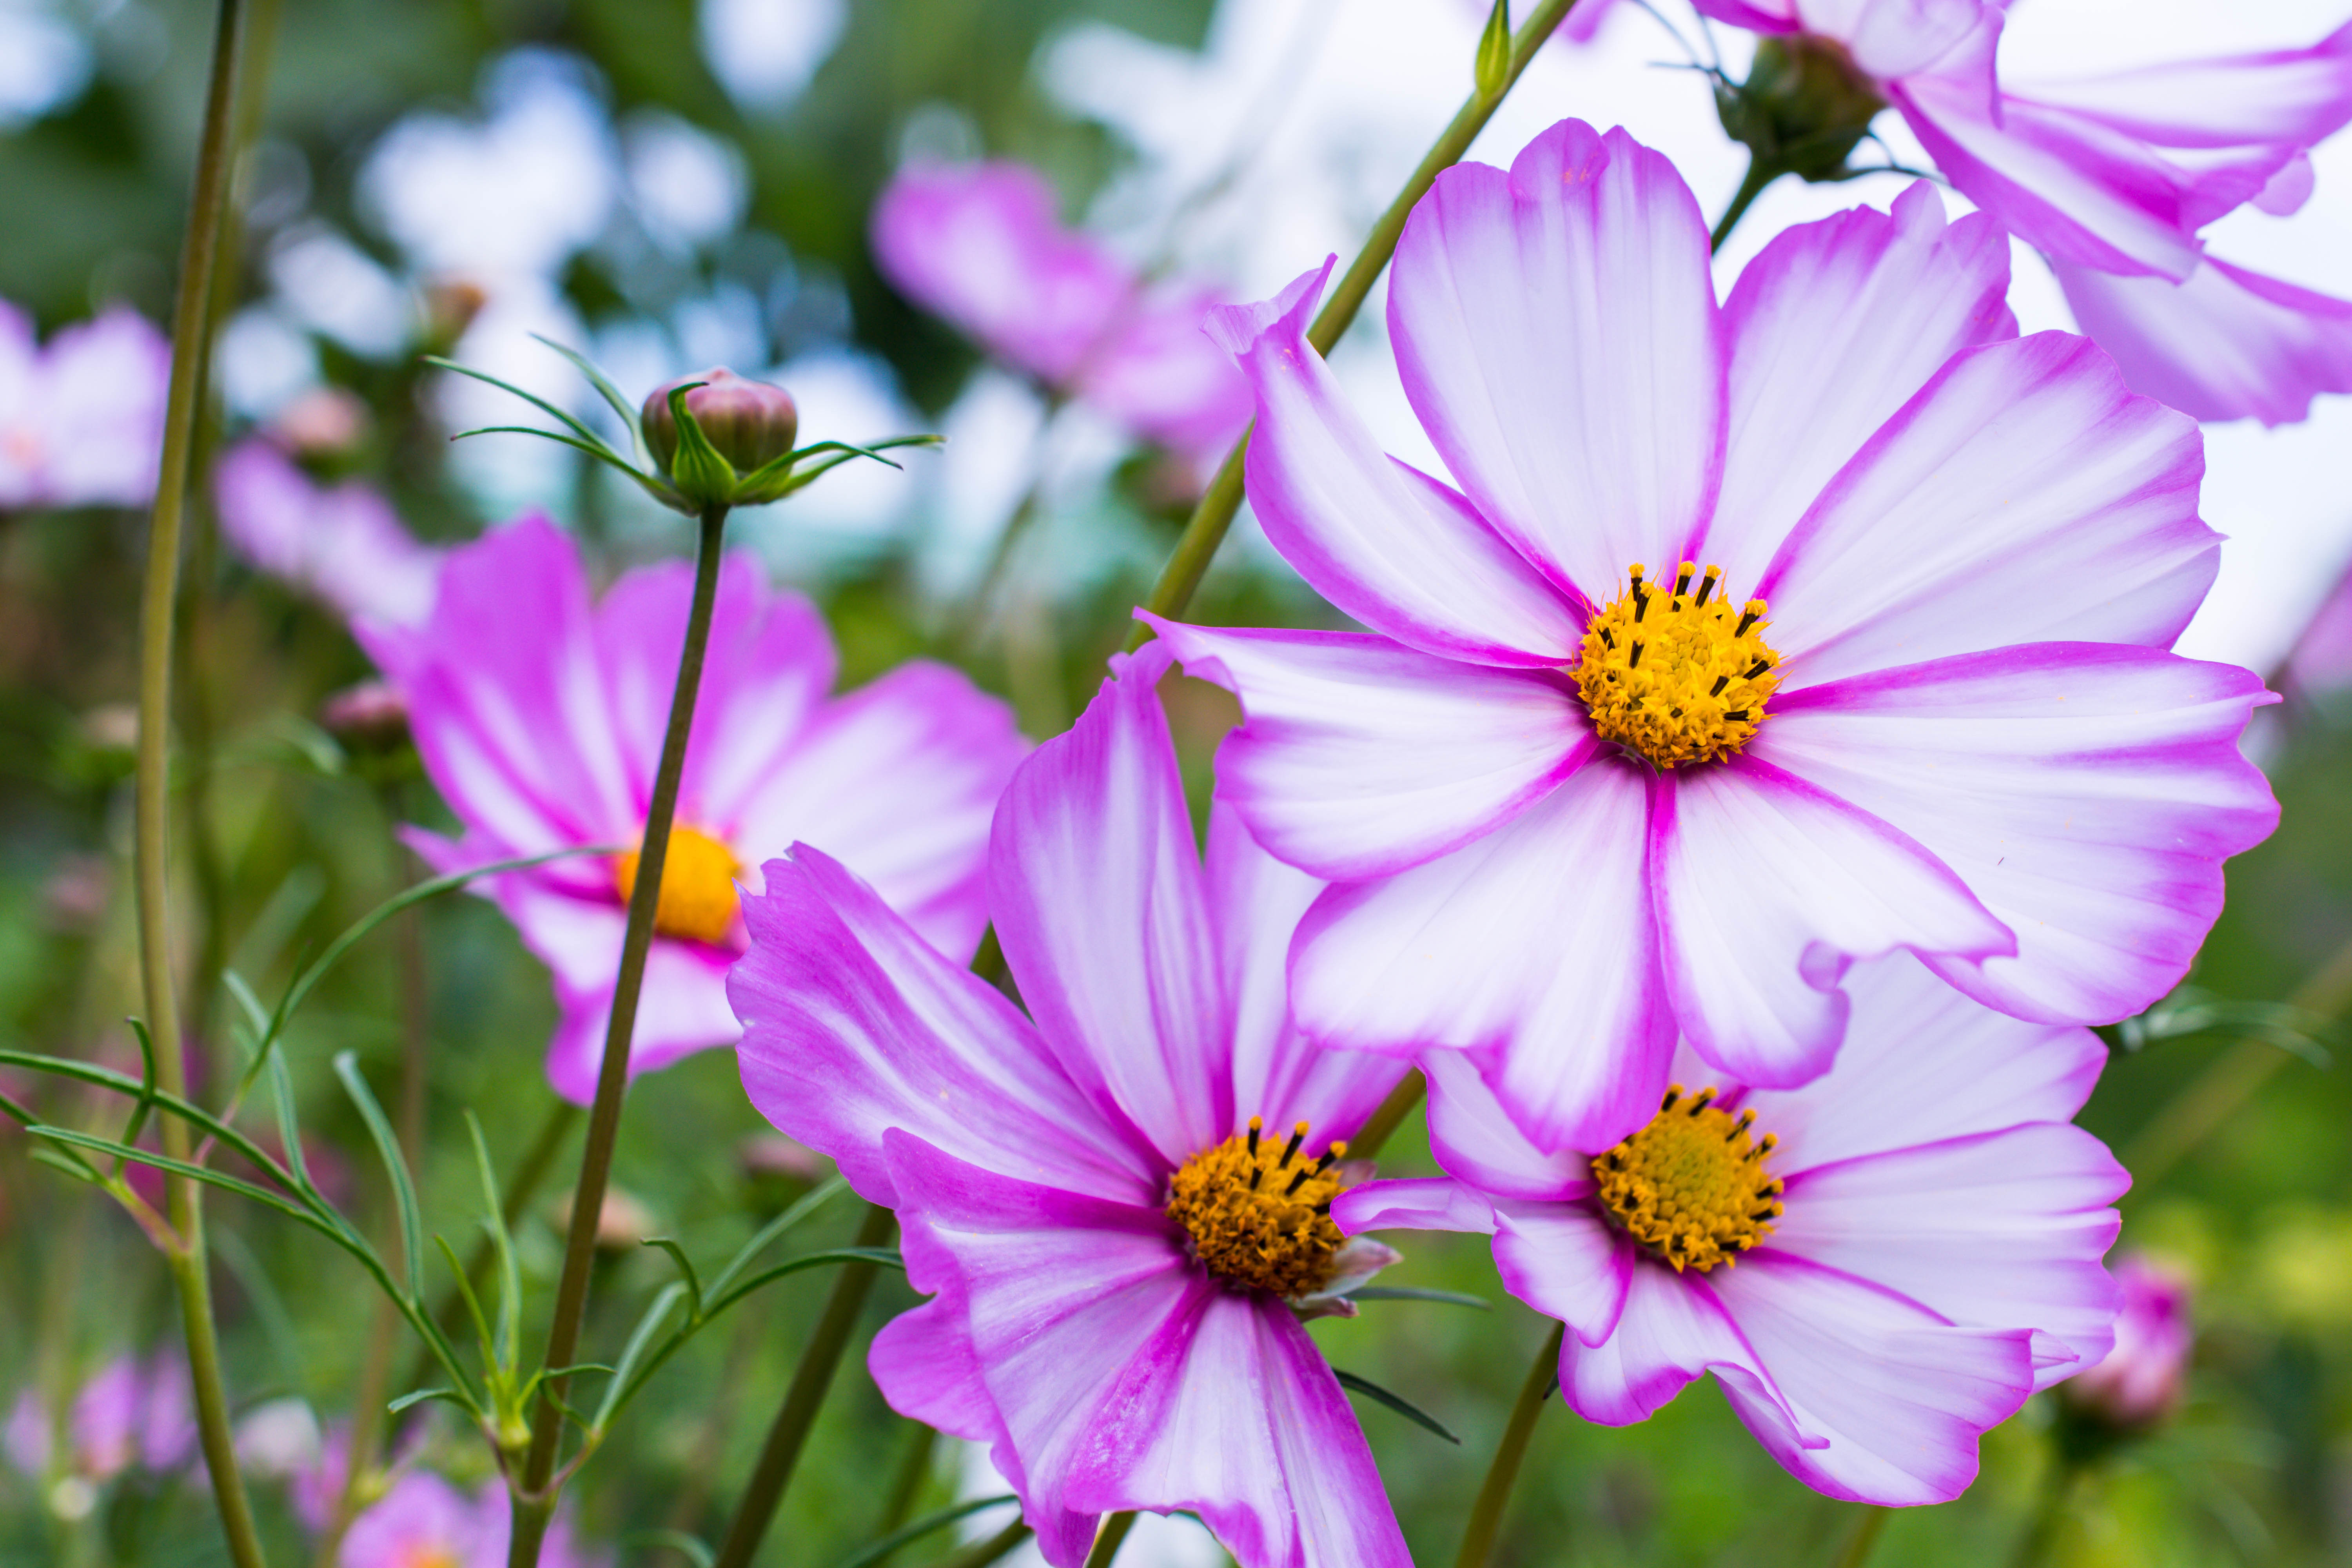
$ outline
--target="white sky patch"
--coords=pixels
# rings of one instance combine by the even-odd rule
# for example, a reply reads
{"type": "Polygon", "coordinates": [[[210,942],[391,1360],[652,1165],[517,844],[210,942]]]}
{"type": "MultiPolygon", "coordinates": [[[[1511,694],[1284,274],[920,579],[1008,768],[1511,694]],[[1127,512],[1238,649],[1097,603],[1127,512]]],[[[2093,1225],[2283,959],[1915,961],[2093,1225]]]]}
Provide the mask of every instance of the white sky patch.
{"type": "MultiPolygon", "coordinates": [[[[826,574],[871,558],[906,532],[926,491],[939,479],[943,458],[938,451],[917,448],[888,453],[900,468],[856,458],[814,480],[809,488],[775,505],[740,511],[730,525],[753,544],[781,576],[795,582],[826,574]]],[[[799,446],[834,439],[858,445],[924,430],[920,416],[905,401],[888,364],[875,356],[848,349],[828,349],[755,374],[792,393],[800,415],[799,446]]]]}
{"type": "Polygon", "coordinates": [[[837,44],[848,18],[845,0],[703,0],[700,12],[700,43],[706,62],[726,89],[746,109],[774,111],[799,96],[837,44]]]}
{"type": "Polygon", "coordinates": [[[249,306],[232,318],[224,330],[215,358],[225,396],[233,411],[257,420],[267,419],[299,394],[318,384],[320,368],[314,340],[274,304],[249,306]]]}
{"type": "Polygon", "coordinates": [[[73,27],[40,5],[0,0],[0,132],[14,130],[76,100],[89,81],[93,62],[89,46],[73,27]]]}
{"type": "Polygon", "coordinates": [[[656,244],[676,254],[691,250],[731,232],[742,219],[748,197],[748,180],[742,155],[736,148],[670,114],[647,110],[633,117],[624,132],[625,163],[629,199],[646,230],[656,244]]]}
{"type": "Polygon", "coordinates": [[[322,223],[289,233],[273,247],[268,263],[269,276],[279,298],[295,317],[362,357],[382,360],[400,352],[412,342],[417,326],[417,308],[413,294],[349,238],[322,223]]]}

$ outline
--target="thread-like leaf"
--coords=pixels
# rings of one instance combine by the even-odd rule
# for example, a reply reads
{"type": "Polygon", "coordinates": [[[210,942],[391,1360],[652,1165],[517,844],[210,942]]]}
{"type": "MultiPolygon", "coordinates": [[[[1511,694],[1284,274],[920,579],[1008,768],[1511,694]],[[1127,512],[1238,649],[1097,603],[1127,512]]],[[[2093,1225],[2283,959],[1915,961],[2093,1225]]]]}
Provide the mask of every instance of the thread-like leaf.
{"type": "Polygon", "coordinates": [[[411,1301],[422,1300],[423,1245],[421,1215],[410,1172],[391,1125],[358,1068],[356,1053],[347,1049],[333,1058],[334,1070],[365,1122],[389,1175],[400,1215],[407,1294],[411,1301]]]}
{"type": "Polygon", "coordinates": [[[1448,1442],[1459,1446],[1460,1438],[1434,1418],[1402,1396],[1361,1376],[1335,1367],[1334,1375],[1344,1388],[1380,1403],[1448,1442]]]}
{"type": "Polygon", "coordinates": [[[1348,1299],[1358,1301],[1373,1300],[1420,1300],[1467,1307],[1484,1310],[1492,1310],[1492,1303],[1484,1298],[1470,1294],[1425,1288],[1367,1286],[1348,1293],[1348,1299]]]}
{"type": "Polygon", "coordinates": [[[543,335],[534,332],[530,336],[564,358],[580,371],[620,420],[624,428],[630,432],[634,450],[639,447],[638,410],[625,399],[614,385],[594,363],[581,353],[543,335]]]}
{"type": "Polygon", "coordinates": [[[708,1287],[711,1292],[722,1292],[769,1246],[822,1208],[824,1205],[849,1189],[845,1178],[835,1174],[809,1192],[760,1230],[742,1247],[708,1287]]]}
{"type": "Polygon", "coordinates": [[[864,1568],[887,1558],[906,1545],[954,1522],[983,1510],[1020,1501],[1016,1495],[1008,1493],[974,1500],[934,1511],[871,1543],[843,1562],[839,1568],[864,1568]]]}
{"type": "Polygon", "coordinates": [[[673,1281],[659,1290],[640,1319],[625,1347],[594,1419],[593,1430],[602,1431],[606,1427],[635,1384],[638,1365],[649,1353],[654,1342],[673,1310],[688,1292],[683,1282],[673,1281]]]}
{"type": "Polygon", "coordinates": [[[479,1121],[469,1107],[466,1115],[487,1210],[486,1228],[489,1231],[499,1268],[500,1287],[499,1326],[497,1365],[504,1368],[520,1345],[521,1289],[517,1258],[504,1211],[503,1202],[479,1121]]]}
{"type": "MultiPolygon", "coordinates": [[[[519,397],[545,412],[574,432],[586,445],[584,449],[610,454],[609,461],[624,462],[593,428],[562,407],[534,394],[495,376],[436,355],[425,355],[424,363],[490,384],[519,397]]],[[[553,433],[517,426],[518,432],[563,439],[553,433]]]]}
{"type": "Polygon", "coordinates": [[[353,1246],[350,1238],[310,1210],[258,1184],[202,1166],[69,1129],[41,1124],[27,1128],[27,1135],[103,1153],[235,1192],[294,1218],[364,1258],[364,1249],[353,1246]]]}

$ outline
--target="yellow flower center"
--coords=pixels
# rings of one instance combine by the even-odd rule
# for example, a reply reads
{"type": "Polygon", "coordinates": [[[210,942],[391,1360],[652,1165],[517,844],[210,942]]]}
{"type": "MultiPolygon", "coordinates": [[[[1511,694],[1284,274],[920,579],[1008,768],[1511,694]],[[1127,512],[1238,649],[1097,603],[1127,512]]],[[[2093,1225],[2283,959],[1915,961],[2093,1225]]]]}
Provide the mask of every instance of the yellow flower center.
{"type": "Polygon", "coordinates": [[[1592,1162],[1592,1173],[1609,1215],[1651,1255],[1681,1271],[1691,1267],[1705,1272],[1754,1247],[1784,1209],[1779,1198],[1783,1184],[1770,1174],[1764,1163],[1778,1141],[1769,1133],[1751,1144],[1752,1109],[1741,1111],[1737,1119],[1711,1104],[1717,1091],[1711,1087],[1685,1100],[1683,1086],[1672,1086],[1649,1124],[1592,1162]]]}
{"type": "Polygon", "coordinates": [[[446,1547],[438,1545],[408,1546],[394,1559],[395,1568],[463,1568],[456,1552],[446,1547]]]}
{"type": "Polygon", "coordinates": [[[1590,621],[1578,662],[1573,668],[1579,691],[1601,738],[1643,756],[1661,769],[1719,760],[1738,752],[1757,731],[1776,683],[1780,656],[1762,640],[1767,605],[1753,599],[1738,608],[1719,594],[1721,568],[1682,563],[1671,591],[1645,582],[1643,564],[1631,565],[1629,590],[1590,621]]]}
{"type": "MultiPolygon", "coordinates": [[[[739,911],[739,894],[732,877],[742,868],[730,849],[719,840],[697,829],[674,825],[669,837],[654,925],[660,934],[719,944],[730,938],[739,911]]],[[[640,853],[632,849],[613,858],[614,886],[624,903],[631,898],[635,885],[640,853]]]]}
{"type": "Polygon", "coordinates": [[[1307,1295],[1329,1283],[1336,1274],[1335,1257],[1346,1240],[1328,1212],[1342,1187],[1335,1165],[1347,1152],[1345,1141],[1334,1141],[1320,1156],[1310,1160],[1299,1154],[1310,1124],[1299,1121],[1285,1146],[1263,1137],[1262,1119],[1252,1117],[1247,1131],[1192,1156],[1172,1174],[1166,1213],[1186,1229],[1197,1258],[1214,1274],[1236,1286],[1264,1289],[1286,1299],[1307,1295]]]}

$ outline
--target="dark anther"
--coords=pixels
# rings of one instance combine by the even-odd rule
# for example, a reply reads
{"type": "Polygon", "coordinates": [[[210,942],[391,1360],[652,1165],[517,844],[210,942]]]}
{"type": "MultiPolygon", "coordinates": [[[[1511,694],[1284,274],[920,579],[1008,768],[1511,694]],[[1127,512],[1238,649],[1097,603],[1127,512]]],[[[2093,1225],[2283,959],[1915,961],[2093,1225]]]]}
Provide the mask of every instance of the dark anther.
{"type": "Polygon", "coordinates": [[[1606,647],[1613,650],[1615,647],[1613,637],[1608,627],[1604,626],[1599,629],[1599,634],[1606,647]]]}
{"type": "Polygon", "coordinates": [[[1340,1155],[1342,1146],[1336,1144],[1325,1152],[1318,1159],[1314,1168],[1316,1173],[1319,1173],[1329,1167],[1340,1155]]]}
{"type": "Polygon", "coordinates": [[[1314,1205],[1314,1212],[1318,1215],[1328,1215],[1331,1208],[1333,1200],[1328,1198],[1314,1205]]]}
{"type": "Polygon", "coordinates": [[[1755,1121],[1755,1111],[1751,1109],[1743,1110],[1731,1131],[1726,1135],[1725,1142],[1729,1143],[1746,1132],[1755,1121]]]}
{"type": "Polygon", "coordinates": [[[1714,1099],[1717,1091],[1711,1087],[1699,1092],[1693,1101],[1688,1114],[1695,1118],[1702,1112],[1714,1099]]]}
{"type": "MultiPolygon", "coordinates": [[[[1632,645],[1628,661],[1628,669],[1637,668],[1644,645],[1637,639],[1632,645]]],[[[1640,618],[1637,612],[1636,620],[1640,618]]]]}
{"type": "Polygon", "coordinates": [[[1661,1111],[1672,1110],[1682,1090],[1679,1087],[1670,1087],[1662,1100],[1661,1111]]]}
{"type": "Polygon", "coordinates": [[[1710,697],[1719,696],[1731,679],[1727,674],[1718,676],[1710,689],[1710,697]]]}
{"type": "Polygon", "coordinates": [[[1768,1208],[1753,1212],[1748,1216],[1752,1220],[1759,1221],[1768,1220],[1777,1217],[1779,1212],[1778,1208],[1768,1208]]]}
{"type": "Polygon", "coordinates": [[[1768,671],[1770,668],[1769,662],[1759,658],[1746,673],[1744,679],[1754,679],[1768,671]]]}
{"type": "Polygon", "coordinates": [[[1643,594],[1641,581],[1637,578],[1633,583],[1631,590],[1635,602],[1634,620],[1637,624],[1642,621],[1646,611],[1647,596],[1643,594]]]}
{"type": "Polygon", "coordinates": [[[1725,720],[1734,721],[1744,721],[1749,718],[1749,710],[1745,709],[1726,711],[1723,716],[1725,720]]]}
{"type": "Polygon", "coordinates": [[[1285,1190],[1285,1196],[1294,1195],[1297,1189],[1306,1183],[1314,1173],[1308,1167],[1301,1165],[1296,1172],[1285,1190]]]}
{"type": "Polygon", "coordinates": [[[1704,607],[1712,591],[1717,584],[1718,574],[1714,569],[1710,569],[1704,577],[1699,586],[1695,601],[1695,606],[1704,607]]]}
{"type": "Polygon", "coordinates": [[[1248,1186],[1250,1191],[1255,1192],[1258,1190],[1264,1174],[1264,1168],[1260,1166],[1253,1169],[1248,1186]]]}
{"type": "Polygon", "coordinates": [[[1253,1117],[1249,1125],[1247,1135],[1247,1147],[1250,1157],[1255,1160],[1257,1156],[1261,1134],[1261,1123],[1260,1119],[1253,1117]]]}
{"type": "Polygon", "coordinates": [[[1735,638],[1744,637],[1751,626],[1759,617],[1759,611],[1749,610],[1744,613],[1735,630],[1735,638]]]}
{"type": "Polygon", "coordinates": [[[1307,1130],[1307,1124],[1303,1122],[1297,1126],[1278,1163],[1278,1167],[1286,1167],[1300,1147],[1307,1130]]]}
{"type": "Polygon", "coordinates": [[[1692,577],[1692,572],[1686,566],[1677,576],[1675,591],[1675,595],[1679,596],[1688,593],[1692,577]]]}

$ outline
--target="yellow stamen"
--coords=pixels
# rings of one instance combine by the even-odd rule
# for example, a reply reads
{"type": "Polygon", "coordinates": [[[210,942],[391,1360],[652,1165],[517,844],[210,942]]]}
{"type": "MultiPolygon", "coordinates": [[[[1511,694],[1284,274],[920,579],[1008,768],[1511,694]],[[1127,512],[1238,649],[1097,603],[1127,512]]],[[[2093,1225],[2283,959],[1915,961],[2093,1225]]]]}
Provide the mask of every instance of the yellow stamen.
{"type": "Polygon", "coordinates": [[[1771,1176],[1764,1163],[1778,1141],[1769,1133],[1751,1144],[1752,1110],[1734,1117],[1711,1104],[1717,1092],[1712,1087],[1686,1099],[1678,1084],[1670,1089],[1649,1124],[1592,1162],[1592,1173],[1609,1215],[1653,1257],[1681,1271],[1689,1267],[1706,1272],[1719,1263],[1730,1265],[1773,1229],[1770,1221],[1781,1214],[1782,1182],[1771,1176]]]}
{"type": "Polygon", "coordinates": [[[1329,1283],[1336,1274],[1335,1257],[1346,1240],[1328,1212],[1342,1187],[1336,1163],[1346,1155],[1346,1142],[1334,1141],[1319,1157],[1301,1155],[1309,1123],[1297,1121],[1286,1144],[1263,1136],[1262,1119],[1253,1117],[1247,1131],[1191,1157],[1171,1176],[1166,1213],[1186,1229],[1197,1258],[1214,1274],[1236,1286],[1267,1290],[1286,1300],[1307,1295],[1329,1283]]]}
{"type": "MultiPolygon", "coordinates": [[[[739,911],[740,897],[732,878],[742,867],[723,842],[698,829],[674,825],[668,842],[654,927],[661,934],[719,945],[730,937],[739,911]]],[[[629,900],[635,884],[639,856],[634,849],[613,858],[614,885],[622,901],[629,900]]]]}
{"type": "Polygon", "coordinates": [[[1640,563],[1629,568],[1629,590],[1591,620],[1574,672],[1580,693],[1601,738],[1644,757],[1661,769],[1720,760],[1741,750],[1764,720],[1767,701],[1777,686],[1780,655],[1762,641],[1768,606],[1759,599],[1737,607],[1720,593],[1721,568],[1684,563],[1671,583],[1649,584],[1640,563]]]}
{"type": "Polygon", "coordinates": [[[455,1551],[437,1545],[412,1545],[399,1551],[394,1559],[394,1568],[463,1568],[455,1551]]]}

